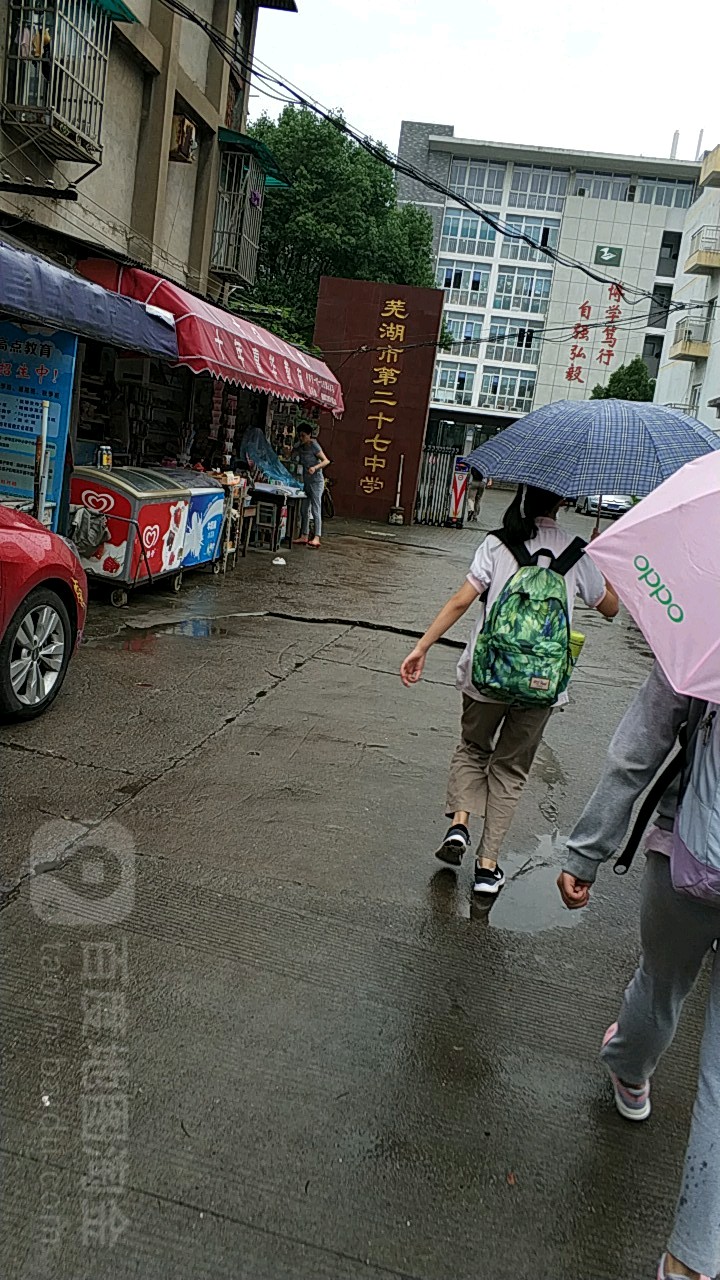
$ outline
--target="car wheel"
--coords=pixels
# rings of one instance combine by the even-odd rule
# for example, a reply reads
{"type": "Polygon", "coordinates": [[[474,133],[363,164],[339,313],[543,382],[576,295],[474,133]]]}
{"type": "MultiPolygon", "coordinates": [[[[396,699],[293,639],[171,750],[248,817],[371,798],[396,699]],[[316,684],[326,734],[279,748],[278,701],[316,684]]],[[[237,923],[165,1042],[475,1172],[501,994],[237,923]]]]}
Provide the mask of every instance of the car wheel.
{"type": "Polygon", "coordinates": [[[47,709],[60,691],[72,652],[73,636],[67,608],[58,594],[51,589],[40,587],[32,591],[17,609],[0,644],[0,711],[16,719],[31,719],[47,709]]]}

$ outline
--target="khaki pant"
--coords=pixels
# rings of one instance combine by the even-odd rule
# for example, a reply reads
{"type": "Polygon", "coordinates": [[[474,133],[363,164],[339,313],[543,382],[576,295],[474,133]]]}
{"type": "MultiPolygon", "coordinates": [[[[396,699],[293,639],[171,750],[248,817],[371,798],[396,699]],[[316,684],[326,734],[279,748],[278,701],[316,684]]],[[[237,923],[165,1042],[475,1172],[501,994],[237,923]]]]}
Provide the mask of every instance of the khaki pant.
{"type": "Polygon", "coordinates": [[[496,860],[503,840],[508,830],[553,708],[516,708],[500,703],[482,702],[464,695],[461,728],[461,741],[452,757],[447,792],[447,816],[462,811],[486,819],[478,856],[496,860]]]}

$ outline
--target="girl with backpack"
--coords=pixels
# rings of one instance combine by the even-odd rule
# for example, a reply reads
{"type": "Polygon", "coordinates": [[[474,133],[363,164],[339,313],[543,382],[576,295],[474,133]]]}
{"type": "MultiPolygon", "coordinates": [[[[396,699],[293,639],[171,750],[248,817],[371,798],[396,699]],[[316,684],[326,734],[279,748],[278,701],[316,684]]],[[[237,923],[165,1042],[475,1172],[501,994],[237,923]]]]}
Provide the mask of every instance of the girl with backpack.
{"type": "Polygon", "coordinates": [[[445,812],[452,822],[436,855],[445,864],[458,868],[470,846],[470,816],[485,819],[475,866],[474,893],[495,896],[506,880],[497,860],[553,707],[568,702],[566,688],[572,669],[570,631],[575,594],[609,619],[618,612],[618,598],[595,565],[583,554],[585,544],[563,530],[555,521],[563,499],[548,491],[523,485],[506,511],[502,529],[488,535],[476,553],[466,581],[450,599],[401,666],[401,679],[408,688],[420,681],[428,651],[480,596],[485,607],[457,667],[457,686],[463,697],[461,740],[451,761],[445,812]]]}
{"type": "MultiPolygon", "coordinates": [[[[658,1272],[658,1280],[709,1280],[720,1272],[720,954],[717,949],[720,934],[720,706],[675,693],[657,663],[615,732],[600,782],[572,833],[558,886],[565,905],[572,909],[586,907],[599,866],[616,852],[625,838],[634,805],[680,739],[681,750],[644,802],[635,827],[639,836],[657,803],[657,818],[646,839],[647,856],[640,921],[642,952],[640,963],[624,995],[618,1018],[605,1033],[601,1055],[613,1086],[617,1110],[628,1120],[643,1121],[651,1114],[650,1082],[660,1059],[673,1040],[682,1007],[712,949],[716,949],[712,964],[697,1092],[674,1227],[658,1272]]],[[[626,849],[619,866],[628,867],[632,852],[626,849]]]]}

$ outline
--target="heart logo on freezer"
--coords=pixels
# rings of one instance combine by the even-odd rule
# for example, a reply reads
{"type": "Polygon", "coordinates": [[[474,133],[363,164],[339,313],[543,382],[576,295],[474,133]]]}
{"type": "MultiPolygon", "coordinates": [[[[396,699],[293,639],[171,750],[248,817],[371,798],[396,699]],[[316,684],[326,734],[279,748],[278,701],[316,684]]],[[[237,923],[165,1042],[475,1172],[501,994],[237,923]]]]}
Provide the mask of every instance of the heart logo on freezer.
{"type": "Polygon", "coordinates": [[[93,512],[102,513],[106,513],[113,509],[115,502],[114,496],[108,493],[100,493],[88,490],[83,492],[81,497],[82,505],[93,512]]]}
{"type": "Polygon", "coordinates": [[[146,550],[150,551],[155,547],[159,540],[160,536],[160,529],[159,525],[154,525],[146,528],[143,533],[143,544],[146,550]]]}

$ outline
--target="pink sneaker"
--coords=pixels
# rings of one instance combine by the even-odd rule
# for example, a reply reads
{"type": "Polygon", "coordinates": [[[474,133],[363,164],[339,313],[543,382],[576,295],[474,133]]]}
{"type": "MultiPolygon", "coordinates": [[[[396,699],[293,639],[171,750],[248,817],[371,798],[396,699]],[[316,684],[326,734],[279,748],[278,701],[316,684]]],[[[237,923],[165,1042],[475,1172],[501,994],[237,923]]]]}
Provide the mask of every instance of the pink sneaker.
{"type": "MultiPolygon", "coordinates": [[[[659,1267],[657,1275],[657,1280],[684,1280],[686,1279],[666,1270],[667,1258],[667,1254],[664,1254],[660,1261],[659,1267]]],[[[712,1278],[702,1275],[699,1280],[710,1280],[712,1278]]]]}
{"type": "MultiPolygon", "coordinates": [[[[642,1121],[648,1118],[651,1112],[650,1089],[650,1082],[646,1081],[644,1085],[639,1088],[633,1088],[623,1083],[615,1073],[607,1068],[613,1085],[616,1107],[621,1116],[632,1121],[642,1121]]],[[[617,1032],[618,1026],[617,1021],[608,1028],[603,1038],[602,1045],[603,1049],[613,1039],[617,1032]]]]}

